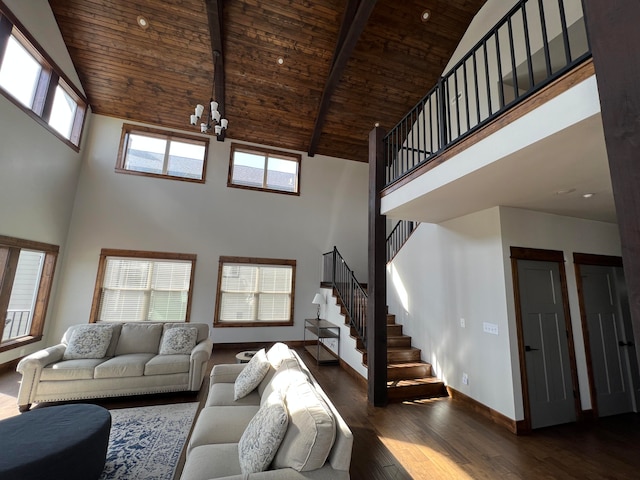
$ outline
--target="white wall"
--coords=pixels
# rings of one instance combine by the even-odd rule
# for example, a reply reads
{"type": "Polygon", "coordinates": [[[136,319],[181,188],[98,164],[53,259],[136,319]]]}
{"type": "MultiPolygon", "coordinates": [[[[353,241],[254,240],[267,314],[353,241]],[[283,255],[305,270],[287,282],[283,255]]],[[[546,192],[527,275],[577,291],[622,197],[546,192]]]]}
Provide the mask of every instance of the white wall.
{"type": "Polygon", "coordinates": [[[241,256],[292,259],[297,261],[296,287],[294,309],[295,325],[291,327],[249,328],[215,328],[212,334],[214,343],[225,343],[303,339],[303,318],[314,315],[315,307],[311,302],[321,280],[321,256],[336,244],[356,273],[367,277],[367,233],[368,165],[322,156],[310,158],[303,154],[301,173],[301,193],[300,197],[230,188],[226,186],[231,140],[220,142],[211,139],[205,184],[114,173],[123,120],[95,115],[87,138],[85,161],[82,168],[68,242],[69,253],[60,272],[62,283],[55,313],[56,327],[54,338],[59,338],[69,325],[88,321],[100,250],[106,248],[192,253],[197,254],[191,316],[191,322],[213,323],[219,256],[241,256]]]}
{"type": "Polygon", "coordinates": [[[453,388],[514,420],[524,419],[510,253],[510,246],[564,251],[567,283],[581,399],[583,409],[591,409],[584,346],[574,268],[572,258],[574,252],[607,255],[620,255],[620,244],[617,225],[506,207],[495,207],[439,224],[421,224],[388,268],[388,301],[390,311],[403,326],[404,333],[413,337],[413,345],[423,350],[422,359],[433,364],[436,374],[453,388]],[[483,322],[498,324],[499,335],[495,336],[483,332],[483,322]],[[469,375],[469,385],[464,385],[461,380],[463,372],[469,375]],[[462,317],[466,327],[460,326],[462,317]]]}
{"type": "Polygon", "coordinates": [[[517,399],[518,420],[524,417],[521,401],[521,390],[515,322],[515,311],[510,254],[510,246],[564,251],[565,268],[578,375],[581,402],[583,410],[591,407],[584,343],[573,259],[573,252],[593,254],[621,256],[621,248],[617,224],[586,220],[500,206],[500,212],[503,248],[505,253],[504,261],[509,317],[512,334],[511,345],[514,376],[514,391],[518,392],[517,399]]]}
{"type": "Polygon", "coordinates": [[[515,416],[509,343],[509,329],[502,260],[503,256],[500,228],[499,208],[495,207],[439,224],[421,224],[388,268],[388,296],[389,312],[397,315],[396,320],[403,325],[404,333],[413,337],[413,345],[423,350],[422,359],[432,364],[436,374],[448,385],[510,418],[515,416]],[[498,325],[499,336],[483,333],[484,321],[498,325]],[[462,376],[466,372],[470,383],[463,385],[462,376]],[[461,318],[466,326],[461,326],[461,318]]]}
{"type": "MultiPolygon", "coordinates": [[[[66,239],[71,217],[78,176],[80,170],[81,156],[0,94],[0,234],[8,236],[54,244],[61,247],[59,261],[64,257],[66,239]]],[[[47,0],[22,1],[18,0],[4,0],[7,6],[73,81],[78,81],[47,0]]],[[[13,350],[0,354],[0,364],[42,348],[45,342],[37,342],[21,349],[13,350]]],[[[51,314],[60,278],[60,269],[55,272],[54,283],[45,326],[45,339],[52,322],[51,314]]]]}

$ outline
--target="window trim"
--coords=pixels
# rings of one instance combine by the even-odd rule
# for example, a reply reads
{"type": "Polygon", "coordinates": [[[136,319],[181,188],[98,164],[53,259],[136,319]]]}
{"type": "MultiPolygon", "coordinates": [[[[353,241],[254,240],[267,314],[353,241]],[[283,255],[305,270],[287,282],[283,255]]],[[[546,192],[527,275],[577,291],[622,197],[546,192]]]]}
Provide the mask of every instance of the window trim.
{"type": "Polygon", "coordinates": [[[236,328],[255,327],[294,326],[295,281],[296,273],[296,260],[248,257],[220,256],[219,261],[218,279],[216,293],[216,303],[213,328],[236,328]],[[222,276],[224,263],[228,264],[231,263],[257,265],[265,265],[288,266],[292,266],[292,274],[290,312],[290,320],[282,322],[264,321],[238,322],[220,321],[221,298],[222,294],[221,290],[223,274],[222,276]]]}
{"type": "MultiPolygon", "coordinates": [[[[34,306],[30,331],[28,335],[5,341],[0,341],[0,352],[18,348],[42,340],[47,312],[54,278],[55,268],[59,251],[59,246],[45,243],[0,235],[0,246],[9,249],[9,253],[3,257],[0,253],[0,293],[0,312],[6,312],[8,307],[16,271],[20,250],[24,249],[40,251],[46,254],[43,265],[34,306]]],[[[4,330],[5,324],[3,320],[0,324],[0,340],[4,330]]]]}
{"type": "Polygon", "coordinates": [[[107,249],[101,249],[90,313],[89,323],[98,323],[98,312],[106,267],[106,263],[107,257],[119,257],[158,260],[174,260],[191,261],[192,267],[191,266],[190,285],[188,295],[187,306],[185,314],[185,323],[190,323],[190,318],[197,254],[188,254],[168,252],[160,252],[133,250],[107,249]]]}
{"type": "Polygon", "coordinates": [[[232,143],[231,145],[227,186],[231,188],[268,192],[296,196],[300,196],[301,186],[301,174],[302,156],[299,154],[243,144],[232,143]],[[296,179],[297,185],[297,190],[293,192],[266,187],[266,177],[268,169],[264,168],[263,183],[263,187],[258,187],[233,183],[234,156],[236,151],[253,154],[257,153],[264,154],[267,159],[271,156],[275,158],[292,161],[296,161],[298,166],[296,179]]]}
{"type": "MultiPolygon", "coordinates": [[[[183,181],[195,183],[206,183],[206,177],[207,163],[209,152],[209,137],[205,136],[197,136],[184,133],[137,125],[123,123],[121,136],[115,170],[118,173],[166,179],[183,181]],[[200,145],[204,144],[205,150],[202,171],[202,179],[183,177],[166,174],[159,174],[125,169],[126,152],[130,134],[138,134],[153,138],[161,138],[169,142],[173,140],[200,145]]],[[[168,155],[168,151],[166,151],[164,156],[168,155]]]]}
{"type": "Polygon", "coordinates": [[[0,0],[0,65],[3,59],[6,43],[13,34],[21,44],[40,64],[41,70],[32,108],[27,107],[2,88],[0,86],[0,94],[7,99],[42,126],[78,153],[79,151],[88,109],[88,101],[84,95],[75,85],[2,1],[0,0]],[[77,107],[69,139],[66,138],[48,123],[52,107],[56,88],[59,84],[76,102],[77,107]]]}

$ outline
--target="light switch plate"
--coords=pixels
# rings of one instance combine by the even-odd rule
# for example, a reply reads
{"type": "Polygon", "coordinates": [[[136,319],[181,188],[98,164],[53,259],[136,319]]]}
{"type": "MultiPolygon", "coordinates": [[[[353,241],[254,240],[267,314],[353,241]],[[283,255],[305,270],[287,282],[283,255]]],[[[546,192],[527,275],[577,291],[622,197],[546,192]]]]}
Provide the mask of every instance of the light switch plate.
{"type": "Polygon", "coordinates": [[[483,332],[495,335],[499,335],[499,329],[497,324],[495,324],[487,322],[483,322],[483,332]]]}

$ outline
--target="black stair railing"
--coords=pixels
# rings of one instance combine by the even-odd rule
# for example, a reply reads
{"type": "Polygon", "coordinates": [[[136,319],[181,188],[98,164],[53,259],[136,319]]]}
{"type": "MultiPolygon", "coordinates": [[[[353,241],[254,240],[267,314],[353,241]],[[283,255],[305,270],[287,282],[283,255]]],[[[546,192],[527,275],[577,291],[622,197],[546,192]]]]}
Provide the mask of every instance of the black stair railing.
{"type": "MultiPolygon", "coordinates": [[[[366,348],[366,329],[367,301],[368,297],[367,293],[336,247],[331,251],[323,254],[323,264],[322,283],[332,285],[348,315],[350,324],[354,329],[366,348]]],[[[418,222],[400,220],[386,239],[387,251],[387,261],[391,261],[399,250],[419,224],[418,222]]]]}
{"type": "Polygon", "coordinates": [[[470,50],[383,139],[387,186],[397,181],[431,160],[442,151],[476,131],[512,107],[591,57],[581,0],[521,0],[470,50]]]}
{"type": "Polygon", "coordinates": [[[329,283],[333,287],[348,315],[351,327],[355,330],[366,348],[366,326],[367,294],[363,287],[357,280],[354,273],[349,267],[335,246],[333,250],[323,255],[323,283],[329,283]]]}
{"type": "Polygon", "coordinates": [[[387,263],[393,259],[415,230],[419,224],[419,222],[400,220],[395,226],[392,231],[388,236],[386,240],[386,253],[387,263]]]}

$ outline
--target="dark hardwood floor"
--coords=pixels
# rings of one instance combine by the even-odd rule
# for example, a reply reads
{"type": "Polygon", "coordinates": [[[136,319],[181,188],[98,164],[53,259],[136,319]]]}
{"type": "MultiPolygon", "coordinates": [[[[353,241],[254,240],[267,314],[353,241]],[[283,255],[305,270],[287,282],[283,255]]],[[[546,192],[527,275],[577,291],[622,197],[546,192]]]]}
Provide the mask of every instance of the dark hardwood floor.
{"type": "MultiPolygon", "coordinates": [[[[306,352],[300,351],[302,357],[355,434],[350,478],[357,480],[456,479],[640,479],[640,414],[627,414],[582,424],[572,424],[537,430],[526,436],[516,436],[470,410],[465,404],[448,398],[392,404],[385,408],[368,407],[365,389],[339,366],[331,365],[316,366],[306,352]]],[[[145,405],[205,400],[207,382],[199,394],[173,394],[94,401],[110,409],[145,405]]],[[[19,414],[15,402],[20,376],[12,371],[0,374],[0,419],[19,414]]],[[[236,351],[216,348],[210,364],[235,362],[236,351]]],[[[176,473],[178,479],[183,459],[176,473]]]]}

